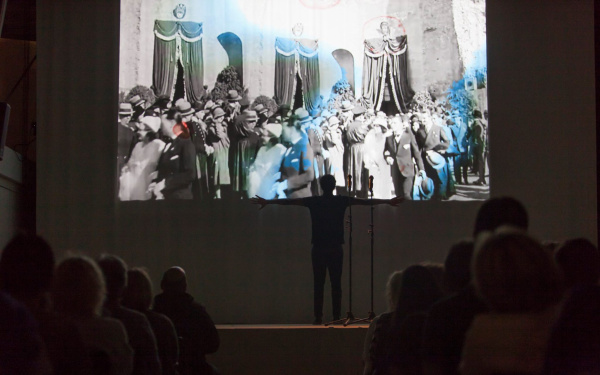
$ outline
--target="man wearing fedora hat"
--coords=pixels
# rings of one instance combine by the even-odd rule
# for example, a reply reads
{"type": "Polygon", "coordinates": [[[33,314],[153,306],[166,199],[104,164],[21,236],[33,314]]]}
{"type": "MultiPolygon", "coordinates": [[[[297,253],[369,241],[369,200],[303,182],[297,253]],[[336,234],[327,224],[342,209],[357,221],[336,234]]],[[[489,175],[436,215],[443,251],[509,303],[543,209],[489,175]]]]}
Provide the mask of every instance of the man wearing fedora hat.
{"type": "Polygon", "coordinates": [[[209,169],[211,193],[215,199],[221,199],[222,195],[222,187],[230,184],[229,161],[229,154],[230,142],[227,131],[227,123],[224,121],[226,113],[220,106],[215,106],[212,111],[212,118],[208,128],[207,143],[215,149],[209,159],[209,169]]]}
{"type": "Polygon", "coordinates": [[[460,113],[457,111],[452,115],[452,119],[448,119],[450,129],[455,140],[455,145],[457,154],[454,158],[454,175],[457,184],[461,184],[468,185],[468,180],[467,176],[468,170],[468,138],[467,134],[468,128],[460,113]]]}
{"type": "Polygon", "coordinates": [[[194,118],[195,110],[188,101],[184,101],[179,103],[177,107],[182,117],[182,121],[186,124],[189,130],[191,138],[196,150],[197,166],[197,176],[192,185],[192,189],[195,197],[198,198],[207,197],[209,189],[208,180],[208,157],[214,149],[206,143],[207,129],[207,125],[199,121],[195,121],[194,118]]]}
{"type": "Polygon", "coordinates": [[[120,175],[121,171],[127,162],[135,145],[138,140],[136,133],[131,128],[129,124],[133,113],[132,107],[130,103],[119,103],[118,124],[118,146],[117,150],[118,174],[120,175]]]}
{"type": "Polygon", "coordinates": [[[354,194],[358,197],[363,198],[367,198],[367,179],[368,175],[365,168],[364,161],[364,141],[369,128],[365,123],[364,113],[366,112],[365,108],[359,105],[353,108],[352,112],[354,116],[354,120],[347,125],[346,133],[347,149],[345,153],[346,166],[347,170],[345,175],[352,174],[352,185],[350,189],[350,193],[354,194]]]}
{"type": "Polygon", "coordinates": [[[264,105],[259,103],[255,106],[253,110],[257,113],[258,117],[257,123],[256,125],[257,131],[262,129],[267,123],[268,119],[269,109],[264,106],[264,105]]]}
{"type": "Polygon", "coordinates": [[[406,199],[412,199],[412,191],[415,174],[415,167],[414,158],[419,171],[424,171],[424,165],[414,136],[409,128],[408,122],[402,122],[398,116],[391,120],[391,126],[393,135],[386,138],[384,153],[387,162],[391,167],[391,174],[396,196],[400,196],[406,199]]]}
{"type": "Polygon", "coordinates": [[[253,163],[260,146],[260,138],[255,129],[258,117],[255,111],[246,109],[240,115],[236,117],[235,122],[230,130],[230,158],[229,156],[230,167],[231,183],[233,192],[239,199],[248,197],[247,193],[249,184],[248,179],[250,167],[253,163]]]}
{"type": "Polygon", "coordinates": [[[230,123],[241,113],[241,103],[240,103],[243,98],[244,97],[240,96],[237,90],[228,90],[227,100],[228,104],[225,108],[226,113],[227,113],[226,117],[226,121],[230,123]]]}
{"type": "Polygon", "coordinates": [[[131,121],[134,122],[138,122],[143,114],[145,110],[145,105],[146,101],[139,95],[134,95],[134,96],[130,98],[129,103],[132,105],[133,109],[133,113],[131,121]]]}
{"type": "Polygon", "coordinates": [[[473,112],[474,121],[472,126],[471,141],[473,152],[473,167],[478,175],[478,179],[473,183],[476,185],[486,185],[485,174],[485,159],[487,139],[487,127],[482,118],[481,110],[476,109],[473,112]]]}
{"type": "Polygon", "coordinates": [[[435,188],[434,199],[447,199],[447,175],[445,165],[445,160],[439,153],[445,153],[450,143],[445,131],[439,126],[433,123],[431,116],[427,113],[423,113],[421,117],[424,126],[419,130],[424,136],[422,151],[422,155],[427,176],[433,180],[435,188]]]}
{"type": "Polygon", "coordinates": [[[355,107],[350,101],[346,100],[343,100],[340,109],[341,113],[338,117],[340,121],[341,127],[344,128],[354,119],[354,115],[352,111],[355,107]]]}
{"type": "Polygon", "coordinates": [[[340,121],[337,116],[333,115],[328,118],[327,126],[324,132],[324,144],[328,151],[329,155],[329,169],[328,173],[334,176],[337,184],[336,188],[336,192],[338,195],[345,192],[345,185],[346,177],[343,166],[344,162],[344,145],[342,131],[340,127],[340,121]]]}
{"type": "Polygon", "coordinates": [[[152,185],[152,183],[150,188],[155,191],[155,194],[159,199],[161,194],[166,200],[179,199],[193,199],[192,188],[192,184],[197,175],[196,166],[196,150],[191,140],[190,133],[186,125],[178,121],[173,127],[172,142],[166,145],[160,158],[157,170],[157,180],[158,184],[152,185]]]}

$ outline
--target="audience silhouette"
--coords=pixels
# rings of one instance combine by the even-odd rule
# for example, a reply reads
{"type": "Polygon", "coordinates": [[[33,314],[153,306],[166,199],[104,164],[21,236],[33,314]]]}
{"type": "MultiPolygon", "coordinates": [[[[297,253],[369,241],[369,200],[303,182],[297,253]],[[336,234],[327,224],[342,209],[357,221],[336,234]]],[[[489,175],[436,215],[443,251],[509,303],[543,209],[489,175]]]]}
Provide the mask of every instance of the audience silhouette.
{"type": "Polygon", "coordinates": [[[182,375],[203,374],[218,374],[217,370],[205,360],[206,354],[217,352],[220,342],[218,332],[211,318],[202,305],[195,301],[191,295],[186,293],[187,281],[185,271],[179,267],[172,267],[165,272],[162,278],[161,285],[162,293],[156,296],[154,300],[154,311],[165,315],[172,320],[179,338],[179,347],[180,351],[179,362],[179,371],[182,375]]]}
{"type": "Polygon", "coordinates": [[[480,239],[473,260],[473,279],[478,294],[490,309],[489,313],[479,315],[475,317],[465,337],[460,367],[461,374],[538,374],[542,371],[547,347],[552,327],[555,323],[564,288],[561,274],[551,255],[542,247],[541,243],[519,230],[508,228],[496,232],[480,239]]]}
{"type": "Polygon", "coordinates": [[[52,311],[49,296],[54,275],[55,261],[54,254],[49,244],[43,238],[33,235],[19,234],[6,245],[0,260],[0,284],[3,290],[27,307],[38,325],[38,329],[45,346],[48,358],[52,366],[54,374],[86,374],[90,364],[88,355],[84,348],[82,339],[73,323],[52,311]]]}
{"type": "Polygon", "coordinates": [[[376,321],[370,348],[370,357],[371,369],[365,369],[364,373],[371,374],[421,374],[421,369],[420,353],[422,330],[426,313],[433,303],[443,296],[434,275],[423,265],[413,265],[403,271],[394,311],[380,315],[376,321]]]}
{"type": "Polygon", "coordinates": [[[133,374],[148,375],[161,373],[161,365],[158,356],[157,346],[155,337],[148,320],[145,315],[136,311],[123,307],[121,303],[122,296],[127,284],[127,267],[124,261],[120,258],[114,255],[104,254],[97,261],[97,262],[105,277],[107,293],[104,308],[105,314],[122,322],[126,329],[130,344],[135,353],[134,358],[133,374]]]}
{"type": "Polygon", "coordinates": [[[94,261],[84,256],[73,256],[62,261],[57,268],[52,296],[54,305],[57,312],[63,314],[74,322],[88,352],[92,362],[91,374],[112,374],[117,375],[131,374],[133,367],[133,349],[129,346],[127,333],[122,323],[114,318],[102,317],[102,305],[106,295],[105,283],[100,269],[94,261]]]}
{"type": "Polygon", "coordinates": [[[152,285],[150,278],[145,270],[140,268],[133,268],[127,272],[127,286],[123,294],[122,304],[126,307],[135,310],[144,314],[147,318],[155,335],[160,359],[162,367],[162,373],[165,375],[178,374],[176,368],[179,356],[177,335],[173,324],[167,316],[150,310],[153,298],[152,285]]]}
{"type": "MultiPolygon", "coordinates": [[[[443,266],[427,261],[390,274],[386,289],[389,311],[374,318],[368,329],[363,348],[364,374],[464,374],[600,374],[600,251],[591,241],[581,238],[541,243],[527,234],[529,219],[524,206],[514,198],[500,197],[485,201],[477,213],[472,239],[460,241],[450,248],[443,266]]],[[[187,293],[187,276],[181,267],[171,267],[162,276],[161,293],[153,298],[152,282],[145,268],[130,268],[116,255],[101,255],[96,262],[85,256],[68,256],[56,266],[54,251],[42,237],[19,233],[5,247],[0,257],[0,374],[89,374],[93,375],[160,374],[219,374],[218,370],[206,361],[206,355],[217,352],[220,344],[217,328],[203,306],[187,293]]],[[[277,204],[311,205],[300,199],[290,199],[277,204]]],[[[272,202],[257,198],[252,201],[263,206],[272,202]]],[[[316,303],[315,317],[320,318],[321,307],[316,303]]],[[[322,277],[315,285],[322,289],[322,277]]]]}

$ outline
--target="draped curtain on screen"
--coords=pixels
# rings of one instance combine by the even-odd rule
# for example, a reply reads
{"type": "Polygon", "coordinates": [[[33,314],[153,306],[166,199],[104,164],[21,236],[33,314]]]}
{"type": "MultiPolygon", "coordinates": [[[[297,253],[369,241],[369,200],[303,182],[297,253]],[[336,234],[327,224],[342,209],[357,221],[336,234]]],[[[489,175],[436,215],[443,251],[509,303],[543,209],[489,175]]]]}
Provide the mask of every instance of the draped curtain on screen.
{"type": "Polygon", "coordinates": [[[318,101],[320,93],[320,78],[318,54],[318,41],[305,39],[300,40],[296,40],[285,38],[277,38],[275,46],[276,51],[275,74],[274,92],[276,101],[280,104],[287,104],[291,106],[296,88],[296,72],[300,75],[302,82],[303,99],[305,108],[309,111],[319,104],[318,101]]]}
{"type": "Polygon", "coordinates": [[[379,110],[383,101],[386,76],[389,77],[392,95],[396,106],[400,112],[406,113],[408,109],[408,105],[414,96],[414,92],[410,87],[408,82],[407,59],[407,40],[406,35],[394,38],[374,39],[365,40],[365,54],[363,68],[363,97],[369,99],[375,106],[376,110],[379,110]]]}
{"type": "Polygon", "coordinates": [[[203,93],[203,77],[202,24],[193,22],[157,21],[154,29],[155,36],[153,82],[157,95],[164,95],[171,96],[176,77],[177,67],[177,62],[179,59],[183,67],[183,74],[187,99],[192,103],[200,99],[203,93]]]}

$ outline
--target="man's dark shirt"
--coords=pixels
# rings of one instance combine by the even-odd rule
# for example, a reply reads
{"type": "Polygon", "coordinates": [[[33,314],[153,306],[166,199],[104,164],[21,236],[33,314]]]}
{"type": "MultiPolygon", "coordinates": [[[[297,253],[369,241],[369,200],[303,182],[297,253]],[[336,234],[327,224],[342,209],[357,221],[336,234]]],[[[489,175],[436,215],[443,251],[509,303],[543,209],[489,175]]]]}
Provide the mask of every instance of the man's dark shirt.
{"type": "Polygon", "coordinates": [[[312,226],[312,245],[339,245],[344,243],[344,217],[346,208],[350,205],[350,201],[348,197],[344,196],[313,196],[302,199],[303,205],[309,208],[311,216],[312,226]]]}
{"type": "Polygon", "coordinates": [[[205,373],[207,366],[205,355],[216,352],[220,343],[218,332],[211,318],[202,305],[195,301],[192,296],[186,293],[163,293],[156,296],[154,300],[154,311],[166,315],[173,323],[179,339],[180,348],[180,371],[182,374],[193,373],[205,373]]]}
{"type": "Polygon", "coordinates": [[[477,297],[473,288],[469,286],[458,293],[434,304],[428,313],[423,332],[423,362],[436,365],[443,369],[443,374],[459,374],[458,369],[466,333],[476,315],[487,312],[487,308],[481,300],[477,297]]]}

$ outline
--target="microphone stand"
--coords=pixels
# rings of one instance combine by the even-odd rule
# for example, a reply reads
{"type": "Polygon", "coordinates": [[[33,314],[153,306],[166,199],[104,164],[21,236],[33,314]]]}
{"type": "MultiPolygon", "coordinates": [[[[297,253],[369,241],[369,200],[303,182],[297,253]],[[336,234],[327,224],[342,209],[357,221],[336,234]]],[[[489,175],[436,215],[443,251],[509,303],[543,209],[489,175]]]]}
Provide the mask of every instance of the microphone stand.
{"type": "Polygon", "coordinates": [[[371,201],[371,212],[370,223],[368,232],[370,235],[371,265],[370,274],[371,289],[370,300],[370,310],[367,318],[358,319],[350,323],[344,323],[344,326],[355,323],[366,322],[371,322],[375,318],[374,307],[374,206],[372,201],[374,193],[373,192],[373,176],[369,176],[369,190],[371,201]]]}
{"type": "Polygon", "coordinates": [[[352,175],[348,173],[347,180],[347,194],[350,202],[349,205],[349,213],[348,220],[345,222],[348,224],[349,232],[348,246],[349,250],[349,307],[347,313],[346,318],[341,319],[332,321],[324,324],[326,326],[333,324],[337,324],[341,323],[345,326],[352,323],[355,319],[352,310],[352,209],[351,198],[350,194],[352,185],[352,175]]]}

